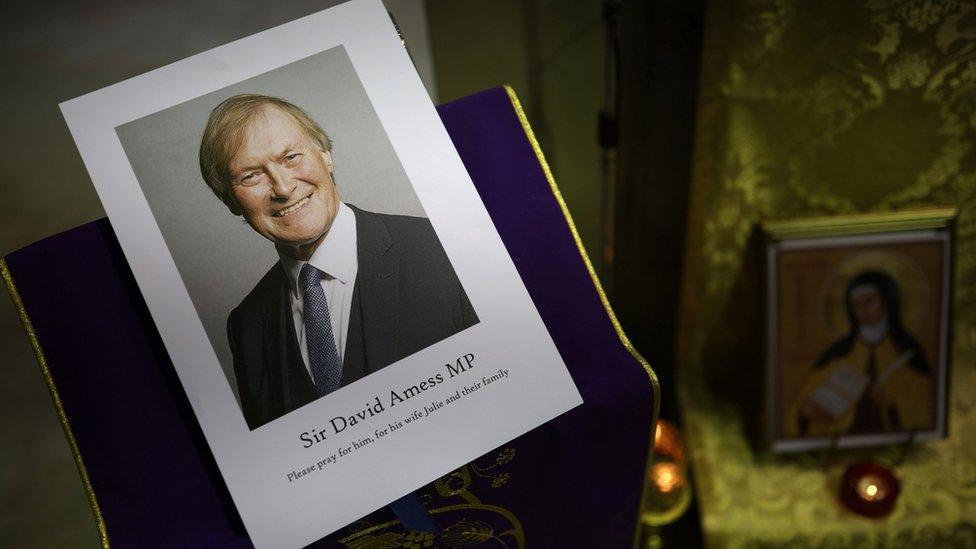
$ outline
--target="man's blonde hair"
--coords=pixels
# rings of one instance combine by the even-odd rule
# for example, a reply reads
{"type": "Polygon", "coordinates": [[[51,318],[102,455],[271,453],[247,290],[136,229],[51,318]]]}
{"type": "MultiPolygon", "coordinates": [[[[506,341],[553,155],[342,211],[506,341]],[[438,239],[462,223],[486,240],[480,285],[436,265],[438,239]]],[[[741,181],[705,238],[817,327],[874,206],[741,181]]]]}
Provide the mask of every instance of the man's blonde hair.
{"type": "Polygon", "coordinates": [[[331,152],[332,143],[329,137],[313,119],[302,109],[287,101],[276,97],[254,94],[242,94],[231,97],[218,105],[211,112],[201,140],[199,154],[200,169],[204,180],[217,197],[236,215],[240,215],[242,211],[232,192],[232,176],[228,167],[229,162],[238,152],[242,144],[246,129],[255,116],[267,106],[273,106],[291,115],[305,134],[317,144],[322,151],[331,152]]]}

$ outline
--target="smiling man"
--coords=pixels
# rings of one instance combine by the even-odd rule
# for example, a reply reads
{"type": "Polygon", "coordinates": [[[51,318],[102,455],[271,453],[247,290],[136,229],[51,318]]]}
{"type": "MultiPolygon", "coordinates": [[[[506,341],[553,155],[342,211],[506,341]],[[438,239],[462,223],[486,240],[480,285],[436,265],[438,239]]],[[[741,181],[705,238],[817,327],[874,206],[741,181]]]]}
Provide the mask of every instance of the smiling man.
{"type": "Polygon", "coordinates": [[[203,179],[234,215],[241,215],[251,228],[274,244],[280,259],[228,316],[228,336],[243,411],[251,430],[479,322],[428,220],[368,212],[342,202],[333,177],[332,143],[325,131],[300,108],[282,99],[259,95],[237,95],[221,103],[211,112],[200,146],[200,163],[203,179]]]}

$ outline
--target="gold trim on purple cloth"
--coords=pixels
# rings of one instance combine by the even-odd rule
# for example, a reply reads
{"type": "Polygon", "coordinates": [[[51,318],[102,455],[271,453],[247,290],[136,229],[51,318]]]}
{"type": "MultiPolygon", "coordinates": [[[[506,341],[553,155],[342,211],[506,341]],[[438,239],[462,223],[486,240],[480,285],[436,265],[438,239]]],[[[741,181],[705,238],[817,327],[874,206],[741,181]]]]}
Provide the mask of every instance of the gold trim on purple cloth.
{"type": "Polygon", "coordinates": [[[106,549],[110,547],[106,525],[85,464],[66,414],[56,385],[30,318],[25,308],[10,271],[4,258],[0,258],[0,272],[31,345],[52,399],[58,417],[65,434],[69,447],[77,466],[85,492],[95,519],[102,547],[106,549]]]}
{"type": "MultiPolygon", "coordinates": [[[[645,370],[651,382],[653,394],[653,420],[647,429],[653,430],[659,416],[660,404],[660,386],[656,374],[648,363],[634,347],[625,333],[611,306],[583,244],[571,215],[522,107],[513,89],[506,84],[505,89],[511,101],[522,126],[547,180],[553,195],[560,207],[582,259],[612,325],[624,347],[645,370]]],[[[652,435],[648,451],[640,506],[642,508],[651,479],[653,439],[652,435]]],[[[634,548],[638,546],[640,535],[640,508],[635,519],[634,548]]]]}
{"type": "MultiPolygon", "coordinates": [[[[584,246],[568,208],[519,101],[511,87],[504,86],[515,112],[541,167],[555,199],[559,206],[582,259],[610,321],[624,348],[643,368],[649,377],[653,394],[653,420],[648,428],[653,429],[659,415],[660,403],[660,386],[657,376],[647,361],[636,350],[626,335],[610,304],[584,246]]],[[[110,547],[106,525],[85,465],[66,414],[57,388],[31,322],[4,258],[0,258],[0,271],[34,352],[47,386],[76,464],[98,528],[101,544],[106,549],[110,547]]],[[[649,445],[642,492],[641,507],[650,482],[652,452],[649,445]]],[[[639,508],[635,519],[634,548],[639,543],[639,508]]],[[[519,524],[516,518],[506,509],[487,506],[506,516],[510,516],[514,524],[519,524]]],[[[523,534],[519,526],[512,531],[521,548],[525,539],[518,539],[523,534]]],[[[436,509],[434,513],[464,508],[464,504],[436,509]]],[[[652,446],[654,437],[650,437],[652,446]]],[[[377,527],[390,526],[384,524],[377,527]]]]}

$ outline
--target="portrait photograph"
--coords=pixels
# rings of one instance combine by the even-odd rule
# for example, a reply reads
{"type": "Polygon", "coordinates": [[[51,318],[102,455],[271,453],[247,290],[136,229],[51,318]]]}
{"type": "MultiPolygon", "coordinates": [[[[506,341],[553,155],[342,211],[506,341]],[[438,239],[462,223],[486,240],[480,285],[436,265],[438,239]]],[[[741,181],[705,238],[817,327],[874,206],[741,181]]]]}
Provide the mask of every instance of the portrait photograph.
{"type": "Polygon", "coordinates": [[[373,108],[344,48],[339,46],[118,127],[117,132],[139,182],[250,427],[254,429],[477,323],[477,317],[373,108]]]}
{"type": "Polygon", "coordinates": [[[910,230],[868,234],[838,235],[777,240],[767,246],[767,409],[773,450],[787,451],[835,446],[848,447],[889,444],[944,436],[947,356],[951,270],[951,232],[947,230],[910,230]]]}

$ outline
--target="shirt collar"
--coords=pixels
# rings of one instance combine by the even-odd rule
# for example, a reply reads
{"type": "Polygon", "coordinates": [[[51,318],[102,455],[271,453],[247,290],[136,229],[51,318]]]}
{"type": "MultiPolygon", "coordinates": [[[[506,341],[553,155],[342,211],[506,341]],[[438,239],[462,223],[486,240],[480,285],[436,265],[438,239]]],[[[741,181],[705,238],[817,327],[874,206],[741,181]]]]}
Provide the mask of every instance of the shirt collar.
{"type": "Polygon", "coordinates": [[[298,278],[303,265],[309,263],[330,277],[338,280],[344,284],[350,282],[357,266],[357,240],[355,214],[351,208],[340,201],[336,216],[328,232],[323,240],[313,253],[308,262],[297,260],[278,251],[279,257],[288,277],[293,295],[298,295],[298,278]]]}

